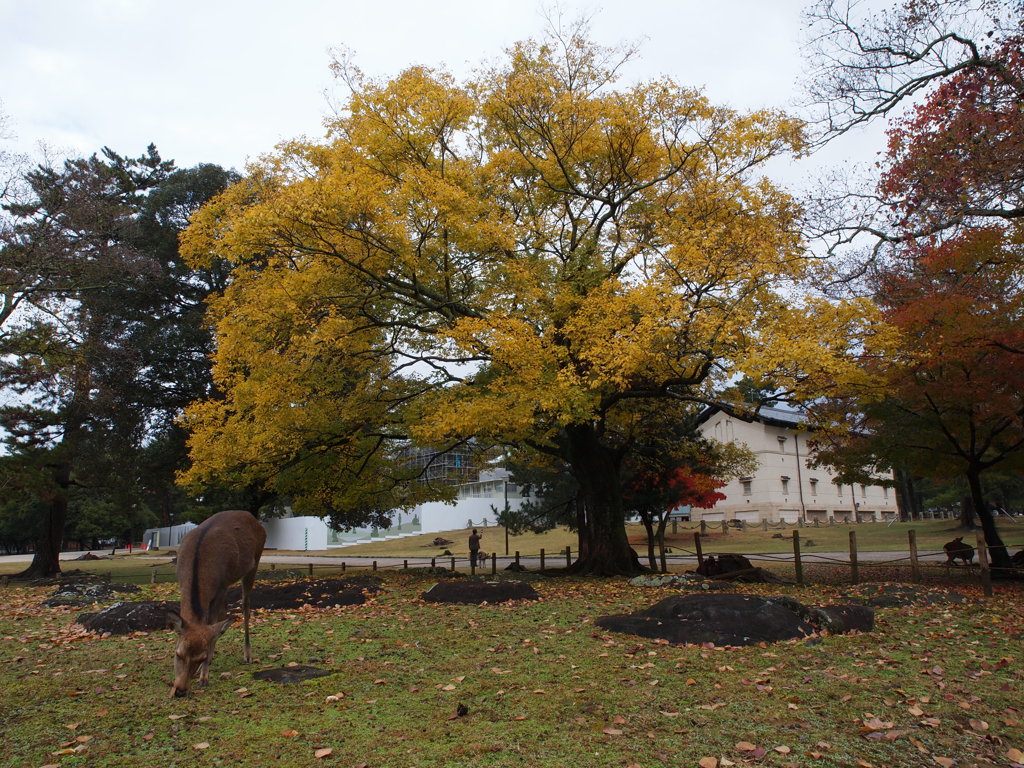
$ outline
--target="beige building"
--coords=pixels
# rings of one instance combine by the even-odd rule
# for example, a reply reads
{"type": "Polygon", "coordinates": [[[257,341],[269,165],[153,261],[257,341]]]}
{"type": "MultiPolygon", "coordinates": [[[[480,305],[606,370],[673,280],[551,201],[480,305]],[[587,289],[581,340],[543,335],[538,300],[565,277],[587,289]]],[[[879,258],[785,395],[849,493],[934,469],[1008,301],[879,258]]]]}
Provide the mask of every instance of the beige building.
{"type": "Polygon", "coordinates": [[[735,519],[750,522],[824,523],[829,522],[867,522],[888,520],[898,516],[895,490],[881,485],[841,484],[827,470],[808,467],[807,431],[801,428],[799,413],[777,408],[761,408],[756,417],[740,417],[726,410],[711,407],[702,416],[700,431],[704,436],[718,441],[744,443],[755,455],[759,465],[753,475],[734,480],[719,491],[728,497],[711,509],[692,509],[692,520],[722,521],[735,519]]]}

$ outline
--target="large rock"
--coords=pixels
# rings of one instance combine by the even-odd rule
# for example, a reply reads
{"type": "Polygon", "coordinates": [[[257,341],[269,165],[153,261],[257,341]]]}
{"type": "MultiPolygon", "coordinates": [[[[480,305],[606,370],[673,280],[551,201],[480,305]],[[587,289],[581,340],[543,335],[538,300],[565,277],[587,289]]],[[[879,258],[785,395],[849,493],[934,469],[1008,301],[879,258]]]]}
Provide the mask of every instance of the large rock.
{"type": "MultiPolygon", "coordinates": [[[[250,604],[252,609],[294,609],[306,606],[322,608],[364,604],[366,600],[366,593],[379,591],[379,586],[366,582],[359,582],[337,579],[315,579],[274,584],[265,582],[257,582],[250,595],[250,604]]],[[[228,606],[239,608],[241,604],[241,587],[234,587],[227,592],[228,606]]]]}
{"type": "Polygon", "coordinates": [[[540,596],[532,586],[526,582],[514,581],[483,582],[467,580],[443,581],[436,584],[422,595],[422,599],[429,602],[474,604],[507,602],[513,600],[537,600],[540,596]]]}
{"type": "Polygon", "coordinates": [[[822,627],[834,633],[869,627],[873,621],[872,609],[862,606],[830,606],[826,609],[811,609],[789,597],[763,597],[754,595],[715,593],[711,594],[691,594],[666,598],[648,609],[635,613],[603,617],[596,620],[596,625],[607,630],[667,641],[676,644],[752,645],[764,642],[776,642],[806,638],[822,627]],[[828,620],[829,626],[820,627],[811,622],[815,619],[828,620]]]}
{"type": "Polygon", "coordinates": [[[178,610],[178,601],[146,601],[117,603],[97,612],[80,614],[77,622],[90,630],[103,633],[118,634],[127,634],[137,631],[155,631],[169,628],[167,617],[169,610],[178,610]]]}
{"type": "Polygon", "coordinates": [[[83,606],[98,602],[110,600],[119,594],[128,593],[137,593],[141,589],[136,585],[121,583],[101,583],[71,582],[58,587],[42,605],[49,607],[66,606],[83,606]]]}

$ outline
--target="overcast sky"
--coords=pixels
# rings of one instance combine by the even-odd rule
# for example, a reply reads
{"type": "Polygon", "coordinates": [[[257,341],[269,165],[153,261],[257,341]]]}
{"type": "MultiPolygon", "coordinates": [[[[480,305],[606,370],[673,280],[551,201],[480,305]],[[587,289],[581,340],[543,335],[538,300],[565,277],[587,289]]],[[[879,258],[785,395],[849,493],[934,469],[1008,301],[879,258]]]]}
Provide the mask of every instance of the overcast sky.
{"type": "MultiPolygon", "coordinates": [[[[271,150],[278,141],[301,136],[321,137],[330,93],[341,93],[329,70],[331,47],[353,50],[355,63],[369,76],[392,76],[412,64],[442,65],[459,76],[518,40],[543,35],[545,3],[522,0],[59,0],[0,0],[0,107],[16,137],[5,146],[25,151],[42,142],[63,154],[88,155],[106,145],[125,155],[139,155],[151,141],[182,168],[207,161],[242,170],[246,161],[271,150]]],[[[561,0],[564,16],[590,15],[593,39],[607,46],[630,40],[640,43],[640,57],[627,73],[631,80],[667,75],[681,84],[702,87],[713,101],[743,109],[794,106],[801,69],[802,0],[606,0],[603,4],[561,0]]]]}

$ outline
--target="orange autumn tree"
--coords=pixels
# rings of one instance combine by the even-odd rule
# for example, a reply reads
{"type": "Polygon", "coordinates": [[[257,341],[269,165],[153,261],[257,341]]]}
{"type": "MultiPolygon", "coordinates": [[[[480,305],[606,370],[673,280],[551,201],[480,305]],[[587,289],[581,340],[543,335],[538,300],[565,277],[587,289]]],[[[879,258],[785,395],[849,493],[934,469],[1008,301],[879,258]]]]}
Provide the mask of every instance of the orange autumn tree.
{"type": "Polygon", "coordinates": [[[621,468],[627,449],[612,426],[620,412],[661,401],[706,404],[738,373],[771,378],[795,393],[807,393],[863,376],[848,350],[877,329],[870,304],[807,298],[802,290],[811,263],[798,233],[799,210],[789,195],[761,174],[763,163],[801,148],[801,124],[773,110],[746,114],[713,105],[701,94],[664,78],[622,87],[616,77],[626,55],[595,45],[582,27],[512,47],[502,60],[461,83],[444,71],[415,67],[388,81],[374,81],[344,67],[353,94],[324,142],[291,141],[254,166],[248,178],[203,210],[184,239],[194,261],[220,256],[234,263],[233,283],[211,309],[219,340],[214,372],[225,397],[196,404],[187,413],[193,464],[184,481],[254,482],[340,524],[444,492],[413,483],[402,453],[411,446],[440,450],[468,443],[526,448],[565,463],[580,487],[587,514],[577,572],[627,575],[642,568],[626,537],[621,468]]]}
{"type": "Polygon", "coordinates": [[[827,460],[853,455],[857,464],[874,463],[890,467],[905,460],[917,474],[940,479],[956,475],[964,477],[996,567],[1010,568],[1009,557],[985,499],[984,476],[993,469],[1016,471],[1024,470],[1024,290],[1020,270],[1022,240],[1020,228],[993,227],[970,230],[946,242],[920,243],[904,251],[903,257],[875,275],[877,297],[887,321],[902,332],[903,344],[899,354],[872,364],[881,387],[830,403],[833,417],[842,413],[849,428],[831,442],[822,438],[820,457],[827,460]]]}

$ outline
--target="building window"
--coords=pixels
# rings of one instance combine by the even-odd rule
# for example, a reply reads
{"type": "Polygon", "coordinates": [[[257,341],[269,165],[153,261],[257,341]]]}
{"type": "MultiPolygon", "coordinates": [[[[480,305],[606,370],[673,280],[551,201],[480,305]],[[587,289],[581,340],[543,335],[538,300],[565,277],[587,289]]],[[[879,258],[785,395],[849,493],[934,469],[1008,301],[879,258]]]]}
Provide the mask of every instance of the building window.
{"type": "Polygon", "coordinates": [[[866,486],[863,484],[860,485],[861,498],[864,499],[866,498],[866,486]]]}
{"type": "Polygon", "coordinates": [[[837,494],[838,498],[841,499],[843,498],[842,484],[838,482],[836,482],[837,494]]]}
{"type": "Polygon", "coordinates": [[[888,502],[889,500],[889,489],[886,485],[882,487],[884,501],[888,502]]]}
{"type": "Polygon", "coordinates": [[[811,492],[812,497],[816,497],[817,493],[817,488],[818,480],[812,477],[809,482],[810,482],[810,486],[811,492]]]}
{"type": "Polygon", "coordinates": [[[789,484],[790,478],[787,476],[781,476],[782,490],[784,494],[789,494],[789,484]]]}
{"type": "Polygon", "coordinates": [[[778,436],[777,438],[779,446],[780,453],[785,453],[785,445],[787,438],[783,436],[778,436]]]}
{"type": "Polygon", "coordinates": [[[749,479],[741,479],[741,484],[743,496],[751,496],[752,494],[751,487],[752,489],[752,481],[749,479]]]}

